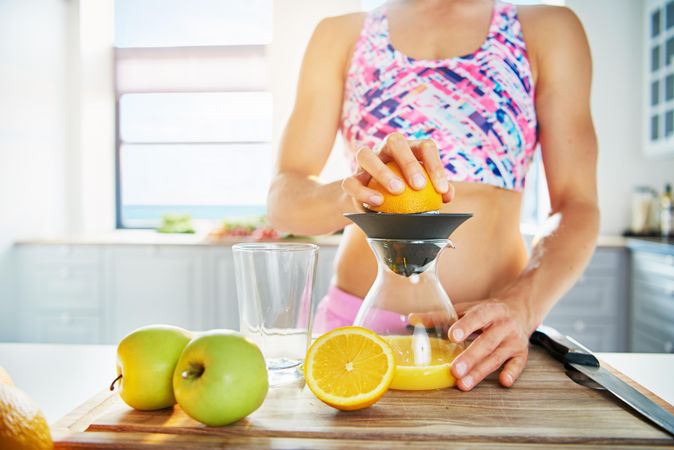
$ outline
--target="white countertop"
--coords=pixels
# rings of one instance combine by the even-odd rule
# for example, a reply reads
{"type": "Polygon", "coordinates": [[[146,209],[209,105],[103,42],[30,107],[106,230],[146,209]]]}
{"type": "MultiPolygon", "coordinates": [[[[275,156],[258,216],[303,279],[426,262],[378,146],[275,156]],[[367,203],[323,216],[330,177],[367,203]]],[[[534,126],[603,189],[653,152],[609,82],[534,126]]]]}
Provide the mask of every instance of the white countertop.
{"type": "MultiPolygon", "coordinates": [[[[150,230],[128,230],[114,230],[106,233],[96,234],[86,234],[40,237],[19,240],[15,244],[24,245],[185,245],[189,246],[220,245],[229,246],[241,242],[251,242],[250,239],[232,237],[220,239],[212,239],[207,232],[199,231],[194,234],[165,234],[150,230]]],[[[286,239],[290,241],[310,242],[325,246],[338,246],[341,239],[341,234],[330,235],[286,239]]],[[[603,235],[597,238],[597,246],[603,248],[622,248],[626,246],[627,240],[621,236],[603,235]]],[[[533,236],[529,230],[523,230],[523,236],[529,241],[533,236]]]]}
{"type": "MultiPolygon", "coordinates": [[[[160,233],[152,230],[132,229],[125,230],[114,230],[106,233],[94,234],[83,234],[41,237],[17,240],[16,244],[21,245],[167,245],[200,246],[230,246],[237,243],[246,242],[259,242],[251,238],[234,237],[220,238],[212,238],[207,232],[199,231],[193,234],[176,234],[160,233]]],[[[326,235],[313,237],[294,237],[271,240],[285,242],[309,242],[327,246],[337,246],[341,239],[341,235],[326,235]]]]}
{"type": "MultiPolygon", "coordinates": [[[[0,343],[0,365],[7,370],[17,386],[29,394],[42,408],[49,422],[52,423],[100,391],[107,388],[115,377],[115,345],[72,345],[0,343]]],[[[674,384],[671,377],[674,372],[674,354],[661,354],[597,353],[598,357],[670,403],[674,405],[674,384]]]]}

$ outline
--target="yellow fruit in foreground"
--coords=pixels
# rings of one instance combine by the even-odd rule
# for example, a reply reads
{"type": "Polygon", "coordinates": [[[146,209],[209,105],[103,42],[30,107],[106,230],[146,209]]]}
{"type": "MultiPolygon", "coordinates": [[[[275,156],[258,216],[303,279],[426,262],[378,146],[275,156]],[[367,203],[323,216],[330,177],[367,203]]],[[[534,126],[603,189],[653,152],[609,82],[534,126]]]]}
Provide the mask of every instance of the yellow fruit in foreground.
{"type": "MultiPolygon", "coordinates": [[[[419,190],[415,190],[406,184],[405,189],[402,193],[396,195],[392,194],[383,186],[373,178],[368,182],[368,187],[381,193],[384,199],[380,206],[369,205],[369,209],[379,212],[405,214],[418,213],[441,210],[443,204],[442,195],[436,191],[426,171],[422,166],[424,176],[426,180],[426,186],[419,190]]],[[[392,161],[386,164],[394,173],[404,181],[405,179],[400,169],[396,163],[392,161]]]]}
{"type": "Polygon", "coordinates": [[[1,366],[0,368],[0,384],[4,384],[12,386],[14,384],[11,378],[7,372],[1,366]]]}
{"type": "Polygon", "coordinates": [[[47,422],[38,405],[26,394],[14,386],[0,384],[0,450],[41,450],[54,449],[50,431],[47,422]]]}
{"type": "Polygon", "coordinates": [[[380,399],[387,391],[392,381],[395,369],[394,355],[388,343],[374,332],[361,327],[341,327],[324,334],[312,344],[307,353],[304,364],[305,381],[312,392],[324,403],[341,410],[356,410],[370,406],[380,399]]]}

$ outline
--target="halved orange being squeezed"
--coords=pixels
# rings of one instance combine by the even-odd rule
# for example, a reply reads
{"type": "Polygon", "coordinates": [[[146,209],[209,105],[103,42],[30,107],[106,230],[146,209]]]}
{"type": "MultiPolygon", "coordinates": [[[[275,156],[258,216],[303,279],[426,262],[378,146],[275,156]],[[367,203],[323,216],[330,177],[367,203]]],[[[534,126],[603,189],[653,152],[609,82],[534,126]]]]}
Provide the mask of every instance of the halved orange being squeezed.
{"type": "MultiPolygon", "coordinates": [[[[428,212],[441,210],[443,203],[442,195],[436,191],[426,170],[422,165],[422,173],[426,180],[426,184],[421,190],[416,190],[406,185],[404,191],[399,194],[392,194],[383,186],[378,181],[373,178],[368,182],[368,187],[379,192],[383,197],[383,203],[378,206],[371,205],[367,208],[382,213],[407,214],[428,212]]],[[[392,161],[386,164],[389,169],[401,179],[405,180],[402,172],[396,162],[392,161]]]]}
{"type": "Polygon", "coordinates": [[[370,406],[380,399],[387,391],[392,381],[395,370],[394,356],[390,346],[383,338],[366,328],[353,326],[338,328],[322,335],[312,344],[307,353],[304,364],[304,373],[306,382],[311,391],[324,403],[341,410],[356,410],[370,406]]]}

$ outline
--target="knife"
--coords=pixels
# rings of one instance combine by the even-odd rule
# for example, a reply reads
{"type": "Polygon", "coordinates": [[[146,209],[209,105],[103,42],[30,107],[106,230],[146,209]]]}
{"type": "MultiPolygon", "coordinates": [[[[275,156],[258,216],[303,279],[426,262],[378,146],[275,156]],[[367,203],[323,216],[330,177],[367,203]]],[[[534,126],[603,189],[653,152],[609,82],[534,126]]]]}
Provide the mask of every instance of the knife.
{"type": "Polygon", "coordinates": [[[674,436],[674,416],[648,398],[601,366],[599,360],[585,347],[569,336],[565,336],[555,329],[541,324],[534,332],[530,338],[531,343],[543,347],[555,358],[582,373],[608,390],[616,397],[659,427],[674,436]]]}

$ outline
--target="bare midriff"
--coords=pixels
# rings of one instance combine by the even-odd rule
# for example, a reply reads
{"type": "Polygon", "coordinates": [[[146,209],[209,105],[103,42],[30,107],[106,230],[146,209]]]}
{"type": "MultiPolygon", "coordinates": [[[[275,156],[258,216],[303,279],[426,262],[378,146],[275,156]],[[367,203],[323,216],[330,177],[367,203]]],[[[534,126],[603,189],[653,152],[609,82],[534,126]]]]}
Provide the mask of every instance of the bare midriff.
{"type": "MultiPolygon", "coordinates": [[[[442,213],[472,213],[473,217],[460,226],[450,237],[456,249],[445,249],[438,262],[437,272],[444,287],[453,303],[459,303],[483,300],[495,295],[519,275],[527,263],[528,253],[520,232],[520,209],[522,196],[520,192],[505,190],[488,185],[471,183],[453,183],[456,190],[455,199],[443,208],[442,213]]],[[[376,276],[376,261],[363,232],[353,224],[345,229],[338,253],[336,264],[336,283],[339,288],[362,299],[366,295],[376,276]]]]}

